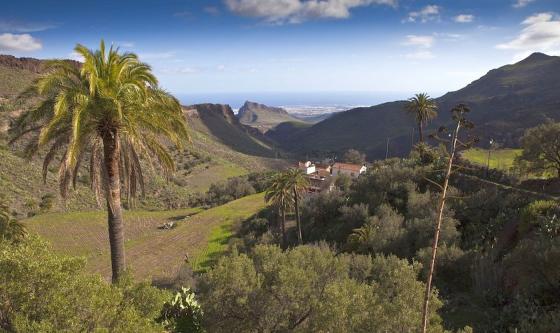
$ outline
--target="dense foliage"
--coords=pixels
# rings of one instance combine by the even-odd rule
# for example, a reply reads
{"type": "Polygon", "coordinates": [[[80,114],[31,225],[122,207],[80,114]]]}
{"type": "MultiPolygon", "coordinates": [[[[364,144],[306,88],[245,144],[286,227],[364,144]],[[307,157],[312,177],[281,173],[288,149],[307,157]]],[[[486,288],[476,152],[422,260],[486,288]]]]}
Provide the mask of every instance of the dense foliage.
{"type": "Polygon", "coordinates": [[[560,123],[549,122],[527,130],[521,140],[521,145],[524,151],[517,159],[517,163],[529,171],[541,173],[548,171],[554,171],[560,178],[560,123]]]}
{"type": "Polygon", "coordinates": [[[162,327],[155,323],[154,319],[158,316],[163,303],[168,297],[167,293],[143,283],[135,284],[125,277],[116,285],[109,285],[99,277],[84,273],[84,259],[55,255],[44,242],[34,237],[29,237],[17,243],[0,241],[0,328],[12,332],[76,332],[95,331],[118,332],[163,332],[162,327]]]}
{"type": "MultiPolygon", "coordinates": [[[[411,264],[394,256],[384,256],[338,255],[325,245],[316,246],[299,246],[284,252],[277,246],[257,246],[248,254],[235,253],[219,261],[215,267],[202,278],[201,299],[206,311],[206,319],[211,332],[281,332],[287,331],[306,332],[413,332],[420,319],[421,304],[424,287],[416,278],[420,266],[411,264]]],[[[433,308],[431,316],[431,332],[442,332],[441,321],[435,310],[442,304],[433,294],[433,308]]]]}

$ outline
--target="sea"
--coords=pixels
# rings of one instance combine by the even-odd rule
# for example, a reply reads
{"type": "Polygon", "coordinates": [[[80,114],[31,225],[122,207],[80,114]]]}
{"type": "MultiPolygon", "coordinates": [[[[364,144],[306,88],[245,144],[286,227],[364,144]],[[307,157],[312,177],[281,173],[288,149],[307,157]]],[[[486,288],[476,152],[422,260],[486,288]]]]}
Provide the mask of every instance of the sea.
{"type": "Polygon", "coordinates": [[[230,92],[226,93],[207,93],[175,94],[180,100],[182,104],[189,105],[203,103],[229,104],[236,113],[246,100],[271,106],[282,107],[291,114],[302,117],[313,117],[332,113],[345,111],[353,108],[365,106],[370,106],[393,101],[406,99],[413,95],[409,92],[230,92]]]}

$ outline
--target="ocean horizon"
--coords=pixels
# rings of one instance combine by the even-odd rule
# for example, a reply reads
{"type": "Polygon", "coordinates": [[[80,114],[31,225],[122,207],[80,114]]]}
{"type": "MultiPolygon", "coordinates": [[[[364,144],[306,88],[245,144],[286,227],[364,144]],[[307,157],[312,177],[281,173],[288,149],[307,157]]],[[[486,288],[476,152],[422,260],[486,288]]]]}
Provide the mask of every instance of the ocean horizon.
{"type": "MultiPolygon", "coordinates": [[[[269,106],[285,107],[288,111],[293,110],[305,111],[306,109],[315,110],[324,108],[327,110],[341,110],[364,106],[370,106],[393,101],[406,99],[414,94],[410,92],[232,92],[230,93],[207,93],[175,94],[182,104],[187,105],[206,103],[227,104],[231,106],[233,110],[238,110],[246,101],[250,101],[265,104],[269,106]]],[[[435,97],[440,96],[441,92],[433,96],[435,97]]]]}

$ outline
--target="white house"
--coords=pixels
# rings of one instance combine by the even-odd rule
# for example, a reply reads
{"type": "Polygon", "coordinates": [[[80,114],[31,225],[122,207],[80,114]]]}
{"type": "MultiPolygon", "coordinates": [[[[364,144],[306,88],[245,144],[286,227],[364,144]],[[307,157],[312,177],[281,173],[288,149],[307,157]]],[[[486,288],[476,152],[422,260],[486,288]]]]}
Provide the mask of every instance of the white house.
{"type": "Polygon", "coordinates": [[[357,177],[361,174],[366,172],[368,168],[364,165],[355,164],[339,163],[335,163],[332,167],[332,174],[333,176],[337,176],[341,174],[343,174],[347,175],[351,177],[357,177]]]}
{"type": "Polygon", "coordinates": [[[305,162],[298,162],[298,167],[299,169],[304,171],[307,175],[312,174],[316,172],[316,169],[315,164],[309,161],[305,162]]]}

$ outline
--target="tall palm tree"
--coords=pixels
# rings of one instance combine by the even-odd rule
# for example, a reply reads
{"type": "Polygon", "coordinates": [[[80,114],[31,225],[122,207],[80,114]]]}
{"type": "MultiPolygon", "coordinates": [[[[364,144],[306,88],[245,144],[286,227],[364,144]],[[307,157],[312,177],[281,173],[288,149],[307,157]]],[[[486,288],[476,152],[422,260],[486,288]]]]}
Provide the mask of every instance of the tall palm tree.
{"type": "Polygon", "coordinates": [[[41,101],[37,107],[24,114],[16,121],[13,131],[16,139],[39,128],[39,133],[26,147],[27,154],[36,153],[41,147],[47,147],[43,165],[43,177],[46,178],[48,167],[58,153],[62,156],[59,167],[59,179],[61,195],[65,198],[70,182],[74,184],[82,162],[88,158],[91,184],[100,204],[100,197],[104,194],[106,200],[113,283],[118,280],[125,268],[123,222],[121,204],[121,188],[129,202],[135,197],[138,185],[143,192],[144,183],[141,162],[142,156],[150,163],[155,161],[166,174],[174,171],[174,163],[167,146],[168,142],[180,149],[188,136],[186,124],[179,102],[173,97],[158,87],[158,82],[149,65],[141,62],[135,54],[121,52],[112,46],[107,50],[102,40],[99,50],[90,50],[79,44],[74,49],[83,59],[81,66],[65,61],[56,60],[48,62],[46,74],[37,79],[25,95],[37,95],[41,101]]]}
{"type": "Polygon", "coordinates": [[[409,99],[405,107],[406,111],[415,117],[418,126],[419,134],[419,142],[424,142],[423,133],[423,127],[428,124],[429,121],[433,119],[437,116],[437,105],[433,99],[426,93],[420,93],[409,99]]]}
{"type": "Polygon", "coordinates": [[[303,243],[302,237],[301,222],[299,208],[299,200],[303,194],[309,186],[309,181],[308,177],[304,174],[302,170],[295,168],[291,168],[285,172],[285,185],[288,189],[292,191],[292,197],[294,205],[294,209],[296,218],[298,238],[298,241],[300,245],[303,243]]]}
{"type": "Polygon", "coordinates": [[[278,216],[280,219],[280,224],[282,235],[282,244],[283,248],[287,248],[286,222],[286,212],[290,206],[290,201],[292,201],[292,195],[291,188],[287,186],[287,178],[285,173],[281,173],[279,172],[273,176],[273,178],[270,184],[265,193],[265,201],[273,205],[277,210],[278,216]]]}

